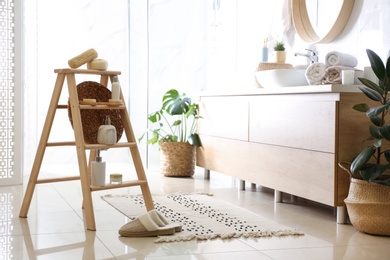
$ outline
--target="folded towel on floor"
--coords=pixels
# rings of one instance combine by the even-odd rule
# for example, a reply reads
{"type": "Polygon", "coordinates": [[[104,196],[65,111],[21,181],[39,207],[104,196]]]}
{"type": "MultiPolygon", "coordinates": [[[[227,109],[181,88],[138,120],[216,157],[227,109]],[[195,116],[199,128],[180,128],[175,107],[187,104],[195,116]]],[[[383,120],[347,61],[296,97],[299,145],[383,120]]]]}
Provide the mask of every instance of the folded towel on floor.
{"type": "Polygon", "coordinates": [[[336,65],[338,66],[331,66],[327,68],[326,69],[325,73],[324,78],[322,81],[322,84],[341,84],[342,82],[342,71],[345,70],[354,70],[355,72],[355,82],[357,78],[363,75],[359,72],[363,72],[362,71],[352,67],[344,66],[336,65]]]}
{"type": "Polygon", "coordinates": [[[311,64],[306,70],[305,75],[307,80],[310,85],[318,85],[322,84],[322,81],[324,78],[326,67],[327,66],[323,63],[322,63],[316,62],[318,63],[311,64]]]}
{"type": "Polygon", "coordinates": [[[346,66],[351,67],[356,67],[358,63],[358,59],[350,54],[333,51],[326,54],[325,61],[326,67],[328,67],[338,65],[346,66]]]}

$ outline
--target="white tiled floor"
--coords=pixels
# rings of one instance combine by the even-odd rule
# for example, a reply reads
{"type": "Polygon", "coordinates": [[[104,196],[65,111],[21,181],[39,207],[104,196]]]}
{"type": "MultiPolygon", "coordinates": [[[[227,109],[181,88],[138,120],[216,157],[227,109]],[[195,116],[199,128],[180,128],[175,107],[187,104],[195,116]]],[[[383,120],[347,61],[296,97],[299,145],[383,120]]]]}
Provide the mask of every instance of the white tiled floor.
{"type": "Polygon", "coordinates": [[[300,199],[290,200],[290,196],[284,194],[284,203],[273,204],[273,191],[257,186],[255,189],[248,183],[245,191],[237,191],[238,181],[222,174],[211,172],[211,180],[204,180],[201,170],[191,178],[173,178],[164,177],[155,172],[148,172],[148,178],[152,193],[161,194],[180,192],[209,192],[220,198],[245,208],[287,226],[303,231],[306,235],[302,237],[220,240],[201,242],[192,241],[188,242],[158,244],[154,243],[155,238],[124,238],[118,236],[118,229],[128,220],[99,197],[104,194],[140,194],[140,189],[136,187],[102,191],[93,193],[97,232],[85,231],[82,216],[80,182],[76,181],[37,185],[27,219],[18,218],[25,185],[0,187],[1,218],[0,223],[0,259],[162,259],[174,260],[179,259],[299,259],[390,259],[390,237],[377,237],[358,232],[351,225],[337,225],[333,209],[328,207],[300,199]]]}

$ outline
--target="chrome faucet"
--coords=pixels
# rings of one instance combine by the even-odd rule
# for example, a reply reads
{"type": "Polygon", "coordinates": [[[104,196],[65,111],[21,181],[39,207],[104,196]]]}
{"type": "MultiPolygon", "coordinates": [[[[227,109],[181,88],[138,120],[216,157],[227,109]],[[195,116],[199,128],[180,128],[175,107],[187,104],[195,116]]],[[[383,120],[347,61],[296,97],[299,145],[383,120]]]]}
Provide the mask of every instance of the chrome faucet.
{"type": "Polygon", "coordinates": [[[307,50],[309,53],[310,51],[310,54],[304,53],[296,53],[293,55],[298,56],[303,56],[308,58],[311,64],[318,62],[318,52],[314,50],[308,49],[304,49],[307,50]]]}

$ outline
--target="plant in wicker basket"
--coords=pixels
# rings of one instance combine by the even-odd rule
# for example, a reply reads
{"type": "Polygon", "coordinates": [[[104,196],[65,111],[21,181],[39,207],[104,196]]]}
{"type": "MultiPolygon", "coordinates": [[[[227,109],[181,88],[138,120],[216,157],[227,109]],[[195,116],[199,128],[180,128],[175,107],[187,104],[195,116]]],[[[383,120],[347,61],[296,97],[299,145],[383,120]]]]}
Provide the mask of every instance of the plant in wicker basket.
{"type": "Polygon", "coordinates": [[[358,79],[365,85],[358,88],[370,99],[379,104],[375,107],[370,107],[365,103],[358,104],[353,107],[356,111],[365,112],[372,124],[369,129],[370,136],[367,140],[374,141],[371,145],[365,148],[354,160],[351,165],[351,172],[355,178],[358,172],[362,178],[368,181],[383,185],[390,186],[390,176],[386,176],[385,171],[390,168],[390,149],[386,149],[386,142],[390,142],[390,124],[386,124],[386,117],[389,111],[390,103],[390,97],[389,93],[390,87],[390,59],[387,60],[386,68],[379,56],[374,52],[370,50],[366,50],[373,70],[379,80],[379,84],[377,84],[368,79],[360,78],[358,79]]]}
{"type": "Polygon", "coordinates": [[[390,165],[390,125],[386,123],[387,116],[390,106],[390,98],[389,94],[390,86],[390,58],[388,58],[385,66],[379,56],[371,50],[366,50],[372,69],[379,81],[379,85],[366,78],[359,78],[363,85],[358,88],[371,100],[379,105],[372,107],[365,103],[356,104],[353,108],[358,111],[364,112],[372,124],[369,128],[369,136],[366,141],[371,141],[372,143],[361,151],[350,165],[342,161],[339,165],[351,175],[351,181],[348,196],[345,200],[350,218],[352,224],[360,231],[371,234],[380,235],[390,235],[390,177],[389,173],[390,165]]]}
{"type": "Polygon", "coordinates": [[[146,133],[151,133],[151,137],[147,140],[146,144],[159,144],[162,154],[161,167],[163,176],[191,176],[194,174],[195,162],[196,148],[201,146],[199,135],[196,132],[197,122],[199,118],[198,109],[198,104],[191,102],[191,99],[184,94],[179,94],[178,90],[172,89],[166,92],[162,98],[162,104],[160,109],[148,115],[148,120],[153,126],[139,138],[139,142],[143,139],[146,133]]]}

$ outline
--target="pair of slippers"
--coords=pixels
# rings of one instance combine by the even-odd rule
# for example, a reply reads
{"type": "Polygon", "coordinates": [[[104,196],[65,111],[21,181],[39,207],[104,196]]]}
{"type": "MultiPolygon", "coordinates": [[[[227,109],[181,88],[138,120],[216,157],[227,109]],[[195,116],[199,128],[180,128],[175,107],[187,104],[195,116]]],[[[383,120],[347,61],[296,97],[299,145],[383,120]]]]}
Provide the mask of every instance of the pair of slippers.
{"type": "Polygon", "coordinates": [[[174,223],[170,223],[157,211],[154,209],[145,213],[147,214],[142,215],[126,224],[121,227],[119,231],[119,235],[126,237],[147,237],[167,235],[172,235],[176,233],[182,231],[182,225],[174,223]]]}

